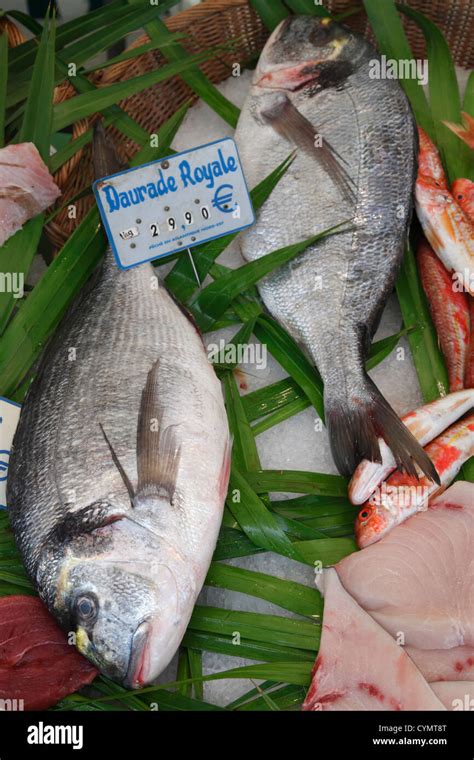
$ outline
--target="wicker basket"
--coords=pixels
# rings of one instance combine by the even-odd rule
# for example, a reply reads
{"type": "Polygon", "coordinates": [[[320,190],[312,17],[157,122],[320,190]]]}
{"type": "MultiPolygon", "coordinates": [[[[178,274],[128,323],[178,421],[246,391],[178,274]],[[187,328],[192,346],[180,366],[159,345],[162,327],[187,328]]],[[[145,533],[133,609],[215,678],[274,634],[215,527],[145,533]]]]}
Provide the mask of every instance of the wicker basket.
{"type": "MultiPolygon", "coordinates": [[[[204,0],[200,4],[170,18],[166,21],[169,30],[183,32],[188,38],[181,43],[192,54],[232,39],[237,41],[232,52],[227,52],[202,64],[201,68],[213,83],[218,83],[230,76],[232,64],[237,61],[244,63],[255,56],[262,48],[268,33],[247,0],[204,0]]],[[[410,6],[427,14],[444,32],[456,64],[468,68],[474,68],[474,48],[472,44],[474,25],[474,3],[470,0],[406,0],[410,6]]],[[[154,133],[184,102],[195,99],[195,95],[179,77],[174,77],[124,101],[120,104],[145,130],[154,133]]],[[[90,146],[76,154],[58,173],[56,179],[63,192],[61,203],[77,194],[93,181],[90,146]]],[[[161,67],[166,61],[158,51],[151,51],[129,61],[104,69],[94,80],[99,86],[125,80],[161,67]]],[[[93,201],[88,197],[77,201],[77,219],[69,219],[65,211],[60,213],[49,227],[48,233],[55,247],[59,248],[69,236],[93,201]]],[[[426,53],[423,35],[415,24],[404,19],[404,23],[415,57],[422,58],[426,53]]],[[[115,129],[110,128],[122,158],[130,158],[139,147],[115,129]]],[[[347,19],[347,25],[367,36],[371,34],[365,13],[361,12],[347,19]]],[[[363,0],[326,0],[326,5],[332,13],[340,13],[361,4],[363,0]]],[[[76,135],[88,128],[88,122],[82,122],[74,126],[76,135]]],[[[61,97],[71,97],[71,87],[65,84],[62,91],[58,88],[61,97]]],[[[145,34],[133,43],[132,48],[144,44],[149,38],[145,34]]]]}

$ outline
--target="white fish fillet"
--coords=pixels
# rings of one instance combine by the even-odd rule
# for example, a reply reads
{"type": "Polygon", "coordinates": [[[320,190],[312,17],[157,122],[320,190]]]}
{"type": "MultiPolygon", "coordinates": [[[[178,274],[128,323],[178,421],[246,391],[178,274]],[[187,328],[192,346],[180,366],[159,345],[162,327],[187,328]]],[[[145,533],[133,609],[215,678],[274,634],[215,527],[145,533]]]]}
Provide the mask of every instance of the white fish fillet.
{"type": "Polygon", "coordinates": [[[474,484],[459,481],[434,500],[427,511],[418,513],[394,529],[378,542],[345,558],[336,566],[343,586],[363,608],[395,638],[403,636],[405,645],[423,649],[447,649],[463,646],[474,647],[474,484]]]}
{"type": "Polygon", "coordinates": [[[474,681],[474,647],[457,647],[450,649],[435,649],[427,650],[411,647],[406,647],[406,652],[422,673],[428,682],[447,681],[474,681]]]}
{"type": "Polygon", "coordinates": [[[306,698],[303,710],[385,710],[424,710],[443,711],[445,708],[406,653],[354,600],[343,588],[335,569],[331,568],[323,573],[325,604],[320,652],[314,668],[312,684],[306,698]]]}
{"type": "Polygon", "coordinates": [[[21,143],[0,148],[0,246],[22,227],[24,223],[48,208],[59,196],[61,192],[57,186],[33,143],[21,143]]]}
{"type": "Polygon", "coordinates": [[[432,689],[440,700],[448,710],[453,710],[457,711],[462,710],[474,711],[474,685],[472,682],[458,681],[450,682],[437,682],[430,685],[432,689]]]}

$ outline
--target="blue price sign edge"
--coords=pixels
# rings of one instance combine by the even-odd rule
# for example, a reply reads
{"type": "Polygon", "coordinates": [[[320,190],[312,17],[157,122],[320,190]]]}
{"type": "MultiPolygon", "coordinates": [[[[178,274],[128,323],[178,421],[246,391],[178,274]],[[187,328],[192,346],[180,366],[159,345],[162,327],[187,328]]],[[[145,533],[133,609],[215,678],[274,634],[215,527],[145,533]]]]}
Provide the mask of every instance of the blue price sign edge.
{"type": "Polygon", "coordinates": [[[256,220],[255,212],[247,182],[243,169],[239,151],[235,140],[231,137],[226,137],[182,151],[164,156],[136,167],[132,167],[116,173],[116,174],[98,178],[93,182],[92,187],[101,218],[117,265],[122,271],[126,271],[142,264],[151,262],[178,252],[186,252],[189,248],[198,246],[219,238],[238,233],[252,226],[256,220]],[[98,184],[103,182],[108,179],[134,172],[138,169],[159,164],[168,159],[175,159],[180,156],[224,142],[225,141],[231,141],[235,148],[248,197],[250,206],[252,213],[252,221],[236,229],[232,232],[223,232],[192,244],[185,247],[181,246],[158,256],[152,256],[139,262],[127,266],[123,266],[119,258],[114,241],[103,206],[101,198],[97,188],[98,184]]]}

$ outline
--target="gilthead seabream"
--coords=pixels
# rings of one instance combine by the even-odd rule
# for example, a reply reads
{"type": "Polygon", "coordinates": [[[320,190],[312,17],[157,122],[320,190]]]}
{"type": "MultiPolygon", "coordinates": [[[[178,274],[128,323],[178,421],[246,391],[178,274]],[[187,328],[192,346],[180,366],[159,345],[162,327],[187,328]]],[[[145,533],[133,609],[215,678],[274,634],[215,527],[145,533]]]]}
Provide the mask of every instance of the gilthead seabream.
{"type": "MultiPolygon", "coordinates": [[[[196,328],[159,282],[150,263],[123,272],[117,268],[110,248],[98,275],[64,319],[44,355],[24,405],[13,444],[7,495],[13,529],[25,566],[43,601],[67,631],[74,632],[78,649],[105,674],[129,687],[144,686],[156,678],[171,660],[183,636],[210,563],[220,526],[229,473],[229,433],[221,389],[196,328]]],[[[103,132],[98,131],[98,177],[119,170],[104,159],[112,152],[103,132]]]]}
{"type": "Polygon", "coordinates": [[[378,438],[382,436],[400,466],[414,474],[414,460],[432,478],[438,477],[429,459],[368,376],[363,365],[385,303],[393,288],[403,254],[412,212],[412,192],[416,174],[417,134],[409,104],[397,80],[371,78],[372,63],[379,55],[366,40],[327,18],[297,16],[284,21],[273,33],[263,51],[235,134],[249,184],[253,187],[296,148],[296,158],[261,210],[256,225],[242,236],[243,257],[252,260],[346,221],[350,228],[322,240],[260,282],[260,293],[268,309],[302,346],[318,368],[324,382],[325,415],[334,459],[340,472],[350,476],[362,458],[380,461],[378,438]]]}

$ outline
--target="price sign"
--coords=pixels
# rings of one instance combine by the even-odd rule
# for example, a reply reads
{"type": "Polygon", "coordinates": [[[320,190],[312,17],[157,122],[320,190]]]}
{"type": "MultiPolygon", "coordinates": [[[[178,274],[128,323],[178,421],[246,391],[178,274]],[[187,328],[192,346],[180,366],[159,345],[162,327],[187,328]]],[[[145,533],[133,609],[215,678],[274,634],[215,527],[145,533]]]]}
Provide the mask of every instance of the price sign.
{"type": "Polygon", "coordinates": [[[96,180],[93,189],[107,234],[118,265],[122,270],[129,268],[246,228],[254,223],[255,217],[236,144],[230,137],[167,157],[151,163],[96,180]]]}

